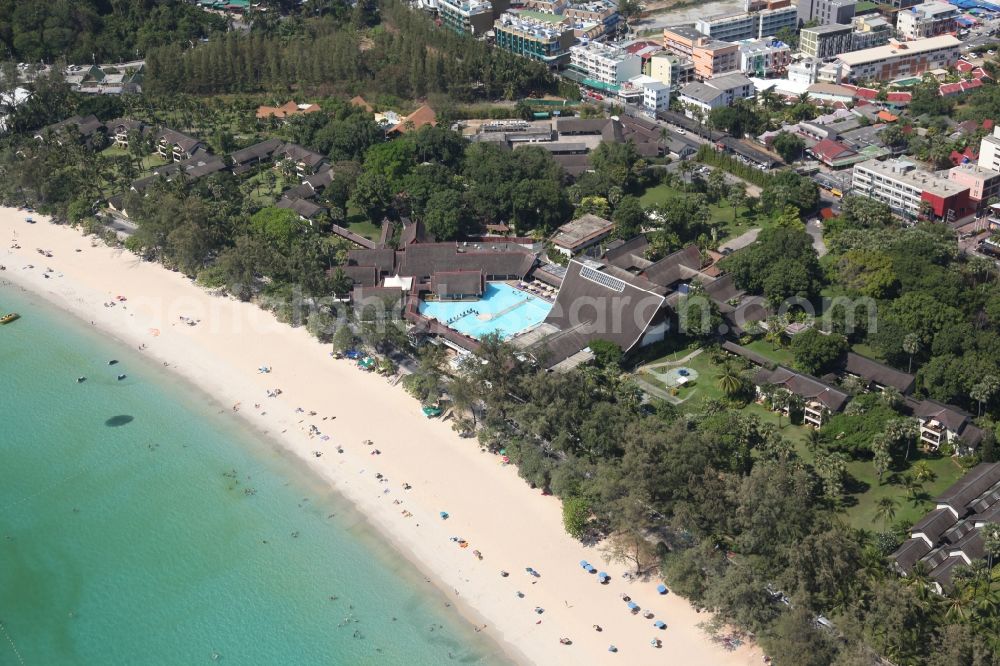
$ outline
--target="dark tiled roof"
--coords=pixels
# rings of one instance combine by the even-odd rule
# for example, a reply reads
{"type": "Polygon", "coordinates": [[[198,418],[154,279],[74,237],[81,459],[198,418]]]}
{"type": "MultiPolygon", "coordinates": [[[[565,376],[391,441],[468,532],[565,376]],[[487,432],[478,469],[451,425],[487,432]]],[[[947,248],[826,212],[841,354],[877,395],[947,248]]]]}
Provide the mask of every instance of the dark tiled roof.
{"type": "Polygon", "coordinates": [[[320,213],[324,208],[312,202],[305,199],[293,199],[283,198],[277,202],[276,207],[281,208],[289,209],[294,211],[304,218],[311,219],[320,213]]]}
{"type": "Polygon", "coordinates": [[[326,156],[296,144],[289,143],[284,145],[276,152],[288,159],[292,159],[296,162],[300,162],[311,168],[316,166],[326,160],[326,156]]]}
{"type": "Polygon", "coordinates": [[[954,514],[948,508],[938,508],[925,515],[922,519],[913,526],[911,534],[921,533],[925,535],[932,545],[937,543],[945,532],[955,524],[956,519],[954,514]]]}
{"type": "Polygon", "coordinates": [[[411,220],[408,218],[402,218],[403,228],[400,235],[400,249],[414,243],[434,242],[434,236],[427,233],[423,222],[419,220],[411,220]]]}
{"type": "Polygon", "coordinates": [[[808,375],[800,374],[780,365],[773,370],[763,368],[756,373],[753,381],[757,385],[771,384],[785,388],[792,393],[808,400],[815,400],[821,403],[827,408],[834,412],[840,411],[850,396],[840,390],[808,375]]]}
{"type": "Polygon", "coordinates": [[[725,341],[719,346],[724,350],[740,356],[749,360],[758,366],[765,368],[774,367],[774,362],[767,358],[751,350],[731,341],[725,341]]]}
{"type": "Polygon", "coordinates": [[[588,154],[572,154],[558,155],[552,155],[555,162],[561,166],[565,172],[571,176],[576,177],[586,172],[591,169],[590,159],[588,154]]]}
{"type": "Polygon", "coordinates": [[[556,123],[557,131],[561,134],[589,134],[593,135],[602,134],[607,124],[612,121],[605,119],[559,118],[556,123]]]}
{"type": "Polygon", "coordinates": [[[662,286],[669,286],[685,278],[691,277],[692,273],[698,271],[702,263],[700,249],[694,245],[689,245],[681,250],[677,251],[658,261],[644,270],[642,275],[651,281],[662,286]]]}
{"type": "Polygon", "coordinates": [[[933,419],[938,420],[947,427],[955,432],[961,431],[969,416],[957,408],[928,399],[920,401],[914,413],[918,418],[933,419]]]}
{"type": "Polygon", "coordinates": [[[377,269],[373,266],[356,266],[348,265],[341,268],[346,276],[352,279],[355,286],[370,287],[375,287],[378,282],[378,274],[377,269]]]}
{"type": "Polygon", "coordinates": [[[201,141],[195,138],[174,130],[167,128],[163,128],[155,136],[156,142],[164,141],[170,145],[175,145],[185,152],[190,152],[201,145],[201,141]]]}
{"type": "Polygon", "coordinates": [[[932,548],[922,538],[910,538],[901,545],[891,556],[894,560],[898,568],[904,573],[908,574],[912,571],[915,564],[929,553],[932,548]]]}
{"type": "Polygon", "coordinates": [[[116,132],[120,130],[124,132],[128,132],[136,130],[142,130],[143,126],[142,121],[124,118],[118,118],[105,123],[105,126],[109,132],[116,132]]]}
{"type": "Polygon", "coordinates": [[[913,389],[914,381],[914,376],[895,369],[852,352],[848,352],[845,368],[847,372],[883,386],[892,386],[905,395],[913,389]]]}
{"type": "Polygon", "coordinates": [[[313,197],[316,193],[310,184],[306,183],[301,184],[289,189],[283,193],[283,197],[290,200],[301,199],[307,199],[313,197]]]}
{"type": "Polygon", "coordinates": [[[645,258],[645,252],[649,245],[648,239],[643,235],[638,235],[606,252],[604,257],[607,262],[622,269],[638,272],[653,265],[651,261],[645,258]]]}
{"type": "Polygon", "coordinates": [[[377,248],[377,244],[369,239],[334,223],[331,227],[331,232],[361,247],[369,250],[373,250],[377,248]]]}
{"type": "Polygon", "coordinates": [[[372,266],[378,269],[380,275],[395,273],[396,255],[395,251],[391,248],[383,249],[368,249],[350,250],[348,253],[348,261],[350,265],[365,266],[372,266]]]}
{"type": "Polygon", "coordinates": [[[335,175],[333,169],[328,166],[322,166],[317,174],[304,178],[303,182],[312,186],[315,191],[318,191],[324,188],[331,183],[335,175]]]}
{"type": "Polygon", "coordinates": [[[646,282],[623,271],[613,275],[577,260],[571,260],[555,303],[544,322],[559,329],[560,334],[546,343],[550,353],[547,362],[553,365],[579,351],[594,340],[601,339],[613,342],[627,352],[639,343],[644,333],[660,312],[664,302],[663,295],[638,286],[646,282]]]}
{"type": "Polygon", "coordinates": [[[243,149],[233,152],[230,157],[235,165],[239,165],[258,160],[263,160],[268,159],[283,145],[280,140],[272,138],[258,143],[243,149]]]}
{"type": "Polygon", "coordinates": [[[452,295],[483,295],[484,277],[482,271],[476,271],[458,271],[436,272],[431,279],[431,291],[442,297],[452,295]]]}
{"type": "Polygon", "coordinates": [[[515,276],[520,278],[526,276],[534,266],[537,255],[516,244],[506,243],[473,244],[443,243],[421,243],[407,246],[398,269],[400,275],[426,279],[440,271],[481,270],[488,278],[497,277],[515,276]]]}
{"type": "Polygon", "coordinates": [[[579,248],[602,236],[609,234],[614,229],[614,223],[593,214],[586,214],[559,227],[551,239],[554,244],[575,252],[579,248]]]}
{"type": "Polygon", "coordinates": [[[961,518],[967,511],[967,506],[982,494],[1000,481],[1000,463],[982,463],[973,468],[934,501],[939,507],[945,505],[951,507],[961,518]]]}

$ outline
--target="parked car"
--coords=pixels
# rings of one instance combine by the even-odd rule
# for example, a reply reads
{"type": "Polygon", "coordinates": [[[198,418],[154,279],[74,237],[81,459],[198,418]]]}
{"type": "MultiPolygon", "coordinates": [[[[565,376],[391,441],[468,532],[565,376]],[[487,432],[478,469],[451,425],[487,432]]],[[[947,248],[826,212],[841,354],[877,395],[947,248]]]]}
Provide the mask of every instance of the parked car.
{"type": "Polygon", "coordinates": [[[678,128],[675,130],[677,134],[681,135],[685,135],[686,133],[686,131],[682,128],[678,128]]]}

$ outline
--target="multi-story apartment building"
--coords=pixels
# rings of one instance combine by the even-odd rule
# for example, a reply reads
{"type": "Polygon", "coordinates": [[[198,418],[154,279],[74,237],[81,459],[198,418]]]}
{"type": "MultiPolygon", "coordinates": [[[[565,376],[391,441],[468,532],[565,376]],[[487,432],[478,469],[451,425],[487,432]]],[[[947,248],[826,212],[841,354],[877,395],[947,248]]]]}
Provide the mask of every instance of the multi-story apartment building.
{"type": "Polygon", "coordinates": [[[889,45],[872,48],[839,55],[838,59],[844,66],[844,76],[854,81],[870,80],[883,81],[921,74],[926,71],[939,68],[948,68],[957,61],[961,42],[951,34],[907,42],[890,41],[889,45]]]}
{"type": "Polygon", "coordinates": [[[669,110],[671,91],[670,86],[658,81],[654,81],[643,85],[643,105],[645,109],[655,114],[669,110]]]}
{"type": "Polygon", "coordinates": [[[563,23],[547,23],[519,15],[514,12],[506,12],[494,23],[495,43],[496,47],[542,62],[554,69],[567,64],[570,58],[569,49],[576,41],[573,28],[563,23]]]}
{"type": "Polygon", "coordinates": [[[818,25],[841,24],[850,24],[855,15],[856,0],[798,0],[797,9],[797,18],[802,25],[812,22],[818,25]]]}
{"type": "Polygon", "coordinates": [[[817,58],[808,57],[787,66],[787,77],[790,81],[810,85],[817,83],[839,83],[842,78],[842,65],[836,62],[826,63],[817,58]]]}
{"type": "Polygon", "coordinates": [[[660,52],[652,56],[650,60],[650,76],[669,86],[673,91],[690,82],[694,81],[694,65],[690,59],[665,52],[660,52]]]}
{"type": "Polygon", "coordinates": [[[735,71],[739,69],[739,48],[737,44],[714,40],[710,40],[696,46],[693,51],[693,60],[695,76],[703,81],[726,73],[735,71]]]}
{"type": "Polygon", "coordinates": [[[970,200],[968,186],[917,169],[913,163],[903,160],[888,160],[884,162],[870,160],[853,166],[852,183],[852,193],[884,202],[897,214],[914,220],[924,215],[948,222],[960,220],[974,213],[975,209],[970,200]]]}
{"type": "Polygon", "coordinates": [[[699,114],[704,120],[713,109],[732,105],[737,100],[752,97],[755,91],[752,81],[740,73],[731,73],[701,82],[697,82],[686,85],[680,90],[679,99],[684,105],[686,115],[692,118],[699,114]]]}
{"type": "Polygon", "coordinates": [[[955,28],[955,20],[961,14],[957,7],[945,2],[927,2],[899,11],[897,15],[896,29],[901,39],[912,40],[926,38],[953,32],[955,28]]]}
{"type": "Polygon", "coordinates": [[[842,53],[850,52],[851,46],[853,29],[851,25],[831,24],[805,28],[800,31],[800,41],[799,48],[801,52],[813,58],[824,59],[832,58],[842,53]]]}
{"type": "Polygon", "coordinates": [[[996,125],[993,130],[993,134],[985,136],[981,141],[978,165],[983,168],[995,171],[1000,171],[1000,125],[996,125]]]}
{"type": "Polygon", "coordinates": [[[746,74],[760,78],[774,77],[783,75],[791,61],[791,47],[778,40],[772,38],[759,40],[747,40],[739,43],[740,69],[746,74]]]}
{"type": "Polygon", "coordinates": [[[740,41],[748,39],[759,39],[774,35],[783,28],[797,28],[797,13],[795,8],[790,6],[770,8],[756,12],[714,16],[701,19],[696,22],[695,27],[698,31],[714,39],[725,41],[740,41]]]}
{"type": "Polygon", "coordinates": [[[853,24],[854,28],[851,41],[851,51],[855,51],[884,45],[889,43],[892,36],[892,27],[889,22],[880,17],[859,16],[854,19],[853,24]]]}
{"type": "Polygon", "coordinates": [[[570,69],[584,77],[584,83],[615,90],[631,78],[641,74],[641,58],[623,49],[597,42],[586,43],[570,47],[570,69]]]}
{"type": "Polygon", "coordinates": [[[514,3],[520,8],[562,17],[569,20],[574,27],[581,29],[586,25],[596,25],[597,35],[611,34],[623,20],[617,10],[617,4],[609,0],[591,0],[577,3],[566,0],[525,0],[514,3]]]}
{"type": "Polygon", "coordinates": [[[708,40],[707,36],[695,29],[693,25],[682,25],[665,28],[663,34],[663,45],[665,50],[672,54],[688,58],[693,58],[693,51],[696,46],[708,40]]]}
{"type": "Polygon", "coordinates": [[[492,29],[494,23],[509,6],[511,0],[438,0],[438,13],[443,25],[457,32],[481,36],[492,29]]]}
{"type": "Polygon", "coordinates": [[[957,166],[949,170],[949,180],[969,188],[969,198],[974,207],[978,210],[985,208],[990,200],[1000,195],[1000,171],[986,168],[970,163],[957,166]]]}

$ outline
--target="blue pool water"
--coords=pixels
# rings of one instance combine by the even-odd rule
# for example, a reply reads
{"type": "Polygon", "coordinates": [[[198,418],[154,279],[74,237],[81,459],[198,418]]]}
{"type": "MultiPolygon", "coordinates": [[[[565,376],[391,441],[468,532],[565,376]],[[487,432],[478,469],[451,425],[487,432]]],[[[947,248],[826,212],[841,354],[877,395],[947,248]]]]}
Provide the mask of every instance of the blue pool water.
{"type": "Polygon", "coordinates": [[[479,340],[488,333],[497,332],[506,339],[542,322],[548,314],[552,306],[549,302],[501,282],[487,283],[483,298],[476,301],[422,301],[418,309],[423,316],[436,319],[462,334],[479,340]]]}

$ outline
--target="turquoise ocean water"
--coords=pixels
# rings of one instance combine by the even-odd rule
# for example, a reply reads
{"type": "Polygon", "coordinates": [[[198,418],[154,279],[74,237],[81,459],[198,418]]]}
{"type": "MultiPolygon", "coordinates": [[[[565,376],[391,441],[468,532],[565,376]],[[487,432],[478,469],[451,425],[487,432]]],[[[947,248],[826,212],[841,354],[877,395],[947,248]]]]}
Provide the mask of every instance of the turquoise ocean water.
{"type": "Polygon", "coordinates": [[[290,460],[204,397],[130,350],[20,292],[0,285],[0,310],[21,312],[22,320],[0,328],[0,664],[387,664],[506,663],[496,646],[477,634],[411,566],[375,538],[352,508],[308,475],[298,461],[290,460]]]}

